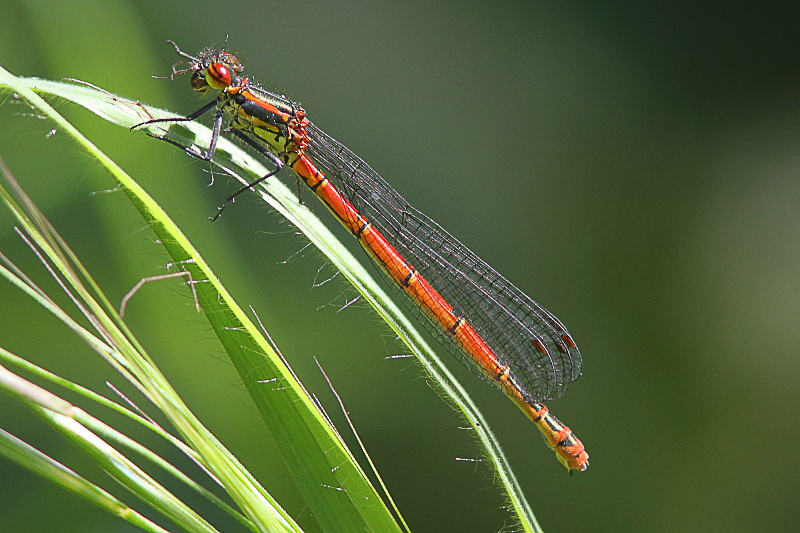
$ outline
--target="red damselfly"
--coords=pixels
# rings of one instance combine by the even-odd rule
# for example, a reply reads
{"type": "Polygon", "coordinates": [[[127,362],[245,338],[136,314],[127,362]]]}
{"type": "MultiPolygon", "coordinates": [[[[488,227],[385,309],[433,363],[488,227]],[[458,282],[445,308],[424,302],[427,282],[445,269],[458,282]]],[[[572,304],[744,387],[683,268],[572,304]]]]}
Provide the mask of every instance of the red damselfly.
{"type": "Polygon", "coordinates": [[[537,426],[562,465],[569,470],[586,470],[589,457],[583,445],[570,429],[552,415],[542,401],[560,397],[581,374],[582,357],[571,335],[554,315],[535,302],[429,218],[411,206],[364,161],[309,121],[303,107],[281,95],[266,90],[242,74],[243,66],[233,54],[208,48],[195,57],[181,51],[174,42],[169,41],[188,64],[177,70],[173,65],[173,75],[189,73],[194,91],[215,94],[215,99],[184,118],[150,120],[139,125],[193,120],[212,110],[216,110],[211,142],[202,159],[212,160],[220,133],[225,129],[274,163],[276,169],[228,197],[214,219],[234,197],[278,172],[284,166],[289,166],[355,236],[377,264],[421,312],[422,323],[465,364],[506,393],[537,426]]]}

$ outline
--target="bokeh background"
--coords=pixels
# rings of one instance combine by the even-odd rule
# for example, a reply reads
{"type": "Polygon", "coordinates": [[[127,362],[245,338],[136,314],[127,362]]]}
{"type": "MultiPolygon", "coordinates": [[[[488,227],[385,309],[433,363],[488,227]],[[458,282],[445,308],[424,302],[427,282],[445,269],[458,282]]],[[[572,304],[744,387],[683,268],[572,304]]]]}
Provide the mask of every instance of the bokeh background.
{"type": "MultiPolygon", "coordinates": [[[[568,325],[585,357],[584,375],[551,409],[581,437],[592,457],[589,471],[570,477],[558,465],[532,426],[506,398],[449,360],[495,430],[545,531],[782,531],[800,523],[797,449],[800,357],[800,73],[798,4],[701,6],[695,3],[579,2],[263,2],[1,1],[0,6],[0,64],[18,75],[84,79],[117,94],[184,113],[200,106],[185,80],[157,80],[177,59],[166,38],[190,51],[225,42],[264,85],[303,103],[313,121],[365,158],[415,206],[426,212],[568,325]]],[[[361,302],[339,310],[357,294],[340,279],[315,287],[334,273],[280,218],[251,197],[238,202],[214,225],[206,219],[234,186],[221,177],[210,187],[209,167],[164,144],[116,127],[62,102],[59,109],[149,190],[186,232],[240,303],[254,306],[298,374],[334,414],[339,411],[312,358],[317,357],[335,384],[397,503],[414,531],[511,531],[514,527],[485,463],[456,461],[479,453],[460,421],[408,359],[385,359],[405,350],[361,302]]],[[[167,259],[121,194],[90,194],[113,186],[107,175],[68,139],[6,94],[0,107],[0,154],[115,302],[142,277],[164,272],[167,259]]],[[[309,531],[317,530],[233,369],[177,281],[141,290],[126,319],[195,412],[309,531]]],[[[8,284],[0,282],[0,345],[101,392],[107,379],[124,388],[123,381],[52,319],[8,284]]],[[[0,462],[0,530],[129,531],[133,528],[4,460],[0,462]]],[[[108,479],[19,405],[0,397],[0,425],[108,487],[108,479]]],[[[0,249],[50,289],[52,285],[13,232],[9,215],[0,212],[0,249]]]]}

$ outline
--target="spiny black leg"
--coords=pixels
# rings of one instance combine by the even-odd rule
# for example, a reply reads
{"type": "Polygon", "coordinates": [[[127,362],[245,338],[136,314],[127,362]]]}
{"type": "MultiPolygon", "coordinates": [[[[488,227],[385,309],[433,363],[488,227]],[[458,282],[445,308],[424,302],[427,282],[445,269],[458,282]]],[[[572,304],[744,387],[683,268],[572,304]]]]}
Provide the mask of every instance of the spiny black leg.
{"type": "MultiPolygon", "coordinates": [[[[283,168],[284,164],[279,160],[278,161],[279,165],[276,165],[276,169],[246,185],[228,197],[222,205],[218,207],[218,211],[216,215],[212,217],[209,217],[209,220],[214,221],[220,216],[224,208],[237,197],[237,196],[245,191],[250,190],[255,186],[274,175],[283,168]]],[[[187,147],[174,140],[164,137],[152,134],[148,134],[149,136],[166,142],[182,149],[190,155],[200,159],[204,159],[204,155],[194,150],[194,147],[187,147]]]]}
{"type": "Polygon", "coordinates": [[[149,125],[154,123],[171,122],[187,122],[192,121],[206,113],[217,105],[217,100],[213,100],[199,109],[185,117],[166,118],[149,120],[135,125],[129,129],[133,130],[143,126],[149,125]]]}
{"type": "Polygon", "coordinates": [[[234,135],[261,154],[270,160],[276,167],[281,168],[284,163],[278,156],[269,151],[261,145],[260,145],[247,135],[241,131],[233,128],[231,131],[234,135]]]}
{"type": "Polygon", "coordinates": [[[228,197],[222,205],[218,207],[218,213],[208,219],[213,222],[219,217],[226,206],[235,199],[235,197],[244,192],[250,190],[255,186],[272,176],[281,170],[282,166],[281,166],[243,187],[228,197]]]}
{"type": "Polygon", "coordinates": [[[215,221],[221,214],[224,208],[240,194],[248,190],[252,190],[253,187],[279,172],[283,168],[284,164],[282,160],[276,155],[257,143],[246,134],[239,130],[233,129],[231,132],[249,146],[267,158],[274,163],[276,168],[272,171],[241,188],[226,199],[222,205],[218,207],[218,212],[214,217],[210,217],[210,221],[215,221]]]}
{"type": "Polygon", "coordinates": [[[163,136],[147,133],[150,137],[164,141],[183,150],[191,156],[196,158],[203,159],[204,157],[202,153],[195,151],[194,146],[189,147],[185,146],[178,142],[163,136]]]}

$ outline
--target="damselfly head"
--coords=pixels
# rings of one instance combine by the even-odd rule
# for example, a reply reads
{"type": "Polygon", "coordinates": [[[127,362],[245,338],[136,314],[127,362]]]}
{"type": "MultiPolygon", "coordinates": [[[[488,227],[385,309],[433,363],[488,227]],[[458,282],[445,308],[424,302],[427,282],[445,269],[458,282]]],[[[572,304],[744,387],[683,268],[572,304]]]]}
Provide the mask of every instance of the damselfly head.
{"type": "Polygon", "coordinates": [[[190,83],[193,90],[203,93],[210,90],[224,90],[238,79],[243,67],[236,56],[228,52],[209,49],[201,51],[198,55],[198,60],[189,67],[193,71],[190,83]]]}
{"type": "Polygon", "coordinates": [[[191,73],[190,84],[193,90],[203,93],[210,91],[222,91],[236,81],[243,70],[243,66],[236,56],[231,53],[213,48],[207,48],[199,52],[196,56],[192,56],[182,51],[174,41],[168,41],[184,59],[173,66],[169,78],[173,79],[176,75],[191,73]]]}

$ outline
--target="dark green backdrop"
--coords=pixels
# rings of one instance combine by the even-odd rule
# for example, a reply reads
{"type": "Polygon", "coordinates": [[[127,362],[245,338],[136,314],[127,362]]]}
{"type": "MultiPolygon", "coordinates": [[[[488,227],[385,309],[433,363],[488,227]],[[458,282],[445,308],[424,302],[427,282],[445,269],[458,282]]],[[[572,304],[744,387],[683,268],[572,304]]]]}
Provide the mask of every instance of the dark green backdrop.
{"type": "MultiPolygon", "coordinates": [[[[224,42],[264,84],[302,103],[316,123],[361,155],[415,205],[430,215],[568,325],[585,357],[584,377],[550,408],[582,438],[592,458],[589,471],[572,477],[564,474],[533,428],[508,400],[466,372],[459,373],[498,435],[545,531],[783,531],[798,523],[798,439],[800,159],[797,7],[701,8],[692,3],[585,2],[567,7],[551,2],[100,2],[0,2],[0,64],[19,75],[79,78],[128,97],[186,113],[200,105],[184,80],[154,80],[178,59],[164,39],[173,39],[188,51],[224,42]]],[[[360,303],[337,312],[356,293],[339,279],[313,289],[333,272],[304,243],[274,213],[246,197],[213,225],[205,219],[233,187],[220,177],[210,189],[208,167],[173,148],[110,125],[65,103],[60,109],[150,191],[184,229],[240,303],[254,305],[296,371],[333,414],[338,410],[312,359],[317,356],[334,382],[385,480],[414,531],[497,531],[511,524],[485,465],[458,461],[478,453],[456,417],[406,359],[384,359],[405,350],[360,303]]],[[[113,186],[105,174],[64,136],[6,95],[0,109],[0,154],[115,301],[141,278],[162,272],[167,259],[121,195],[89,193],[113,186]]],[[[309,531],[315,530],[234,372],[177,281],[144,289],[132,302],[128,322],[196,412],[309,531]]],[[[0,281],[0,345],[97,390],[122,380],[8,284],[0,281]]],[[[0,461],[0,525],[7,531],[123,531],[128,526],[5,461],[0,461]]],[[[74,466],[85,460],[13,401],[1,397],[0,425],[74,466]]],[[[41,269],[12,232],[9,215],[1,213],[0,251],[35,273],[41,269]]],[[[90,468],[82,472],[107,485],[106,477],[90,468]]]]}

